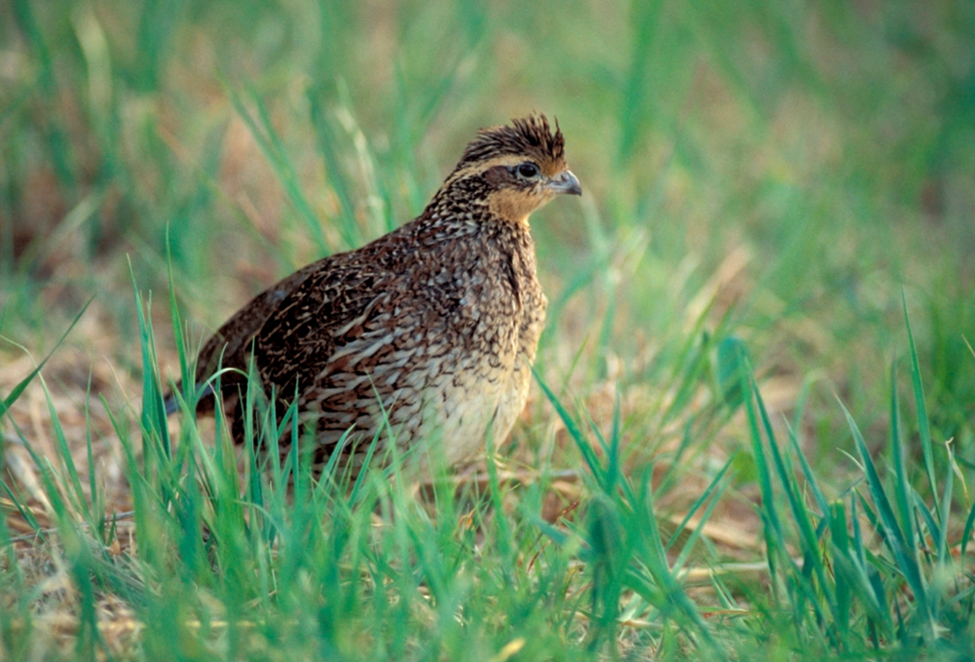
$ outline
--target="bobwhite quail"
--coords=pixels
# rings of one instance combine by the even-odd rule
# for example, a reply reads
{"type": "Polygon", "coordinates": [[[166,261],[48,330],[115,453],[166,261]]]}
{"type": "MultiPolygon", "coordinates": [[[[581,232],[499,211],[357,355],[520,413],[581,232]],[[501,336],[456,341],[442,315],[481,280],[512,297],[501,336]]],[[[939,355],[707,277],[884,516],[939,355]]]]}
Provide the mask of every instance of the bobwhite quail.
{"type": "MultiPolygon", "coordinates": [[[[381,448],[391,436],[404,449],[434,434],[441,440],[443,460],[452,465],[475,456],[489,434],[504,440],[524,406],[547,303],[536,276],[536,261],[528,216],[560,193],[581,195],[581,185],[565,163],[563,136],[556,123],[554,133],[544,115],[533,115],[502,126],[480,130],[422,214],[404,226],[356,250],[327,257],[305,267],[260,294],[228,320],[202,347],[195,372],[196,384],[206,384],[200,407],[213,407],[213,376],[219,367],[236,369],[220,373],[224,406],[240,421],[240,394],[250,362],[267,395],[274,393],[282,409],[297,396],[297,409],[305,431],[315,433],[314,460],[319,468],[342,442],[343,465],[357,469],[374,438],[381,448]]],[[[176,396],[169,396],[167,412],[177,409],[176,396]]],[[[242,428],[234,425],[238,443],[242,428]]]]}

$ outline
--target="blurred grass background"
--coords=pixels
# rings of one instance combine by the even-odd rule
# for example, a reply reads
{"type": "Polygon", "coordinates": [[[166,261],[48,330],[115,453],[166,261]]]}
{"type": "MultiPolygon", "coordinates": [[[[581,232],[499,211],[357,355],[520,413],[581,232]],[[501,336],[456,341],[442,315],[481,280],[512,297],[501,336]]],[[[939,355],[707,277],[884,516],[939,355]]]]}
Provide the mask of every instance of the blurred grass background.
{"type": "MultiPolygon", "coordinates": [[[[533,217],[541,280],[552,304],[538,370],[560,395],[577,396],[600,425],[609,425],[615,398],[622,400],[627,451],[642,460],[691,427],[688,401],[722,400],[721,348],[746,346],[772,414],[797,415],[806,456],[841,492],[853,445],[836,393],[872,439],[888,430],[889,364],[907,353],[900,294],[907,293],[935,441],[952,439],[959,464],[975,468],[975,358],[968,343],[975,337],[975,4],[968,2],[614,2],[572,0],[531,2],[245,2],[0,0],[0,334],[42,357],[92,294],[95,301],[60,352],[74,363],[48,377],[80,403],[91,363],[107,360],[117,372],[93,370],[92,392],[127,402],[139,392],[112,389],[142,369],[129,265],[140,288],[156,292],[157,344],[162,363],[175,375],[176,355],[164,297],[170,260],[176,295],[194,339],[206,334],[263,287],[321,255],[358,246],[417,215],[476,129],[536,110],[559,118],[570,164],[586,191],[581,202],[560,200],[533,217]]],[[[548,443],[555,419],[538,398],[512,442],[561,466],[579,464],[570,443],[548,443]]],[[[749,442],[741,426],[707,427],[694,428],[698,454],[724,458],[749,442]]],[[[31,370],[20,348],[6,341],[0,344],[4,393],[31,370]]],[[[750,462],[740,458],[737,487],[749,494],[750,462]]]]}
{"type": "Polygon", "coordinates": [[[726,314],[764,374],[798,382],[809,375],[826,377],[812,415],[828,437],[842,421],[830,404],[834,389],[856,413],[882,399],[885,363],[903,346],[898,302],[906,287],[932,388],[939,436],[956,438],[961,456],[975,461],[971,427],[975,382],[963,336],[975,336],[972,256],[975,246],[975,9],[965,2],[799,3],[536,2],[532,3],[414,2],[45,2],[2,0],[0,28],[0,281],[5,335],[39,351],[57,326],[94,292],[102,332],[124,357],[132,323],[126,255],[140,285],[163,291],[168,233],[178,295],[203,334],[272,280],[325,253],[355,247],[418,214],[475,129],[536,110],[557,116],[567,137],[569,161],[586,187],[582,205],[554,204],[534,221],[544,286],[555,305],[543,361],[559,353],[565,364],[584,345],[593,371],[609,357],[621,358],[627,380],[650,381],[667,365],[667,342],[679,342],[689,306],[710,282],[718,298],[711,320],[726,314]]]}

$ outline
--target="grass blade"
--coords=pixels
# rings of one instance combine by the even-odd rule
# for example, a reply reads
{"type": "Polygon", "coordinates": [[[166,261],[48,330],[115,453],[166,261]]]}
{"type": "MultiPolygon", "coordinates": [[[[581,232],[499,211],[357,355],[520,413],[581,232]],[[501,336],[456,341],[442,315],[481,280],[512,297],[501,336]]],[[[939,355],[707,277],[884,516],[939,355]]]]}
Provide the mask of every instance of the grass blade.
{"type": "Polygon", "coordinates": [[[583,457],[583,458],[599,485],[605,488],[607,478],[593,450],[585,438],[580,429],[563,405],[547,385],[533,366],[532,372],[537,382],[542,389],[546,397],[555,409],[583,457]]]}
{"type": "Polygon", "coordinates": [[[74,327],[94,299],[93,295],[85,304],[77,314],[57,342],[54,347],[27,377],[20,381],[0,403],[0,417],[1,419],[22,394],[23,392],[44,366],[74,327]]]}
{"type": "MultiPolygon", "coordinates": [[[[916,410],[919,434],[925,469],[932,494],[937,493],[931,437],[929,420],[915,342],[907,309],[906,296],[902,289],[902,303],[906,328],[908,336],[911,364],[911,378],[916,410]]],[[[936,500],[935,505],[939,521],[943,522],[943,515],[940,506],[936,500]]]]}

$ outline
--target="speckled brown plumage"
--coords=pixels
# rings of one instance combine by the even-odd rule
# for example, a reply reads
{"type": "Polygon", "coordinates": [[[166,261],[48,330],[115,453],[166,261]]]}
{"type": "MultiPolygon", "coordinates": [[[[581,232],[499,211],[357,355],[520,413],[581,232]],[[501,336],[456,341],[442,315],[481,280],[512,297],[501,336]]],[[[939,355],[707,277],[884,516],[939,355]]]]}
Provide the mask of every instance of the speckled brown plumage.
{"type": "MultiPolygon", "coordinates": [[[[447,463],[457,463],[477,453],[490,429],[497,439],[505,438],[525,403],[530,383],[530,371],[545,318],[546,300],[537,280],[534,248],[527,216],[559,193],[581,194],[578,182],[565,165],[562,132],[552,129],[544,116],[534,115],[505,126],[481,130],[419,218],[359,249],[327,257],[296,272],[252,300],[220,328],[200,352],[196,377],[198,385],[211,377],[219,365],[246,371],[250,354],[265,391],[274,390],[285,404],[296,392],[301,420],[315,430],[317,462],[326,461],[347,429],[351,440],[372,442],[385,412],[397,443],[405,448],[420,439],[439,434],[447,463]]],[[[241,376],[223,372],[221,386],[228,404],[243,382],[241,376]]],[[[366,444],[344,446],[356,467],[366,444]]],[[[382,431],[379,444],[389,436],[382,431]]]]}

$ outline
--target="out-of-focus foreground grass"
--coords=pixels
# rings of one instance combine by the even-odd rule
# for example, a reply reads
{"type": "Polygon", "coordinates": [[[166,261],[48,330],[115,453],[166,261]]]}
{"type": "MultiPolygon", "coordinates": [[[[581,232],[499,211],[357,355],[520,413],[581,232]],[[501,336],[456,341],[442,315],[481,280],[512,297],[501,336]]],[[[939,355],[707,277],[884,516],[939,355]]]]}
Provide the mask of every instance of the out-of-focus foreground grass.
{"type": "MultiPolygon", "coordinates": [[[[143,354],[131,284],[155,293],[156,350],[166,376],[179,371],[167,293],[167,263],[192,344],[267,284],[323,254],[356,247],[417,215],[476,129],[536,110],[559,117],[569,160],[586,193],[580,202],[560,200],[532,218],[542,281],[552,305],[537,369],[555,399],[620,444],[626,470],[637,473],[653,458],[665,479],[664,504],[684,514],[735,451],[733,493],[711,518],[726,531],[726,557],[762,556],[727,532],[762,530],[755,511],[764,464],[751,445],[735,358],[746,347],[774,427],[784,435],[786,417],[831,500],[846,494],[858,472],[842,400],[877,451],[891,428],[891,362],[908,374],[902,293],[913,325],[931,429],[907,416],[904,437],[929,434],[939,470],[950,466],[941,442],[951,439],[959,478],[970,481],[975,455],[975,266],[975,10],[971,3],[608,2],[245,2],[0,0],[0,398],[7,398],[92,296],[93,302],[45,370],[49,395],[35,381],[0,423],[9,441],[11,484],[31,480],[22,435],[41,456],[57,457],[62,433],[70,453],[104,457],[102,484],[79,491],[128,505],[124,452],[104,439],[120,436],[107,411],[139,400],[143,354]],[[675,491],[681,471],[694,477],[675,491]]],[[[520,466],[576,470],[584,463],[565,423],[539,395],[502,453],[520,466]]],[[[908,445],[908,468],[920,476],[922,450],[908,445]]],[[[45,505],[37,484],[22,499],[45,505]]],[[[969,512],[968,494],[956,489],[959,509],[969,512]]],[[[902,403],[913,413],[915,398],[905,388],[902,403]]],[[[563,506],[583,499],[570,490],[563,506]]]]}

